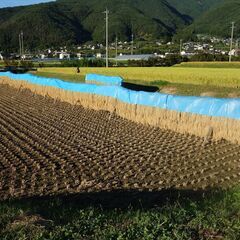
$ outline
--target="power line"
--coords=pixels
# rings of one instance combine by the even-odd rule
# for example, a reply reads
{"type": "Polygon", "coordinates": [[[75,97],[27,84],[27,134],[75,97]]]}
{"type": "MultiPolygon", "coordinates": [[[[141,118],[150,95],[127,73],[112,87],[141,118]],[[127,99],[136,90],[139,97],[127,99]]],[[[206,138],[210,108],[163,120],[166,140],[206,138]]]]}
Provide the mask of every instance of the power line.
{"type": "Polygon", "coordinates": [[[232,28],[231,34],[231,38],[230,49],[229,58],[229,62],[233,61],[232,60],[232,54],[233,44],[234,30],[235,26],[235,22],[232,22],[232,25],[231,30],[232,28]]]}

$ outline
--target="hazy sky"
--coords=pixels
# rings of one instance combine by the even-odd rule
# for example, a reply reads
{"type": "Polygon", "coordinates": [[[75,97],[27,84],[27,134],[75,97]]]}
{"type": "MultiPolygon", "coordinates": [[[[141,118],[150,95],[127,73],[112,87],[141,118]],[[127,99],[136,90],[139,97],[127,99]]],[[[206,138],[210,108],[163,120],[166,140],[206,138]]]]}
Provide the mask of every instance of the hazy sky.
{"type": "Polygon", "coordinates": [[[40,3],[52,1],[54,0],[0,0],[0,8],[6,7],[19,6],[24,5],[28,5],[40,3]]]}

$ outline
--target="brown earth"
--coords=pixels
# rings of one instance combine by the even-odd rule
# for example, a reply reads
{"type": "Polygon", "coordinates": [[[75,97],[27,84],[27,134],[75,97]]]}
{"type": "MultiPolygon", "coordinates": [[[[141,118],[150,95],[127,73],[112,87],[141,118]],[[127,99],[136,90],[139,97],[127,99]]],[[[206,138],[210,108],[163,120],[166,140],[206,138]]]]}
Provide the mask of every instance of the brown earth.
{"type": "Polygon", "coordinates": [[[0,199],[17,198],[68,193],[75,193],[120,190],[148,190],[152,191],[166,189],[199,189],[227,187],[237,184],[240,180],[240,146],[229,142],[225,140],[213,141],[187,134],[183,134],[135,123],[105,111],[98,111],[86,109],[80,106],[75,106],[38,95],[26,90],[16,90],[5,85],[0,85],[0,199]]]}
{"type": "Polygon", "coordinates": [[[214,92],[203,92],[203,94],[202,92],[200,96],[205,97],[215,97],[216,95],[216,93],[214,92]]]}
{"type": "Polygon", "coordinates": [[[167,94],[176,94],[177,92],[177,88],[175,87],[163,87],[162,89],[161,87],[161,92],[167,94]]]}

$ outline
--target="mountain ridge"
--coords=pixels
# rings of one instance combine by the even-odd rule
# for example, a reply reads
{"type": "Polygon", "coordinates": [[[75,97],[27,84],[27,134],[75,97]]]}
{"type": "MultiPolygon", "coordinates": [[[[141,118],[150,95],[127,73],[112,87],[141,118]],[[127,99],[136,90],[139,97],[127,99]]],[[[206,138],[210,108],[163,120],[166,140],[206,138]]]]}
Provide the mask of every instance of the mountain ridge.
{"type": "Polygon", "coordinates": [[[224,0],[182,0],[182,4],[175,0],[89,0],[57,0],[59,1],[21,7],[9,8],[0,9],[0,47],[3,46],[8,49],[18,49],[18,34],[22,29],[24,32],[26,48],[32,49],[75,44],[80,44],[88,41],[99,42],[104,42],[105,34],[105,25],[103,11],[107,6],[110,11],[109,32],[111,42],[117,35],[120,40],[130,40],[132,33],[135,35],[135,38],[148,40],[153,39],[168,39],[175,35],[177,31],[188,26],[199,16],[201,11],[204,12],[217,4],[216,1],[220,4],[224,0]],[[187,7],[183,6],[188,1],[187,7]],[[189,11],[194,8],[198,10],[189,11]]]}
{"type": "Polygon", "coordinates": [[[222,37],[230,37],[231,25],[232,22],[235,22],[235,31],[234,33],[235,37],[240,37],[239,29],[240,21],[240,1],[238,0],[227,0],[229,1],[224,1],[224,3],[219,5],[219,6],[208,11],[201,16],[194,22],[189,26],[182,30],[179,35],[186,36],[184,37],[189,38],[189,35],[196,34],[194,35],[200,34],[204,34],[217,36],[222,37]]]}

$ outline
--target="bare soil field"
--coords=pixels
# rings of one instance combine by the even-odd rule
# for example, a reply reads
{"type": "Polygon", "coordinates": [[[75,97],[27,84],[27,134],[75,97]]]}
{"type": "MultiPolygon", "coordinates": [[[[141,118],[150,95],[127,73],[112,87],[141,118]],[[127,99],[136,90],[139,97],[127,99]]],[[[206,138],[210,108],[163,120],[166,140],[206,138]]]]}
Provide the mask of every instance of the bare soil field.
{"type": "Polygon", "coordinates": [[[168,189],[204,189],[227,188],[238,184],[240,180],[240,147],[225,140],[213,141],[191,135],[177,133],[131,122],[106,111],[97,111],[86,109],[80,106],[75,106],[35,94],[27,90],[18,91],[6,85],[0,85],[0,199],[18,198],[73,193],[124,190],[153,191],[168,189]]]}

